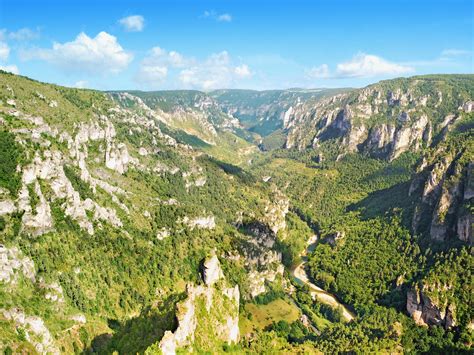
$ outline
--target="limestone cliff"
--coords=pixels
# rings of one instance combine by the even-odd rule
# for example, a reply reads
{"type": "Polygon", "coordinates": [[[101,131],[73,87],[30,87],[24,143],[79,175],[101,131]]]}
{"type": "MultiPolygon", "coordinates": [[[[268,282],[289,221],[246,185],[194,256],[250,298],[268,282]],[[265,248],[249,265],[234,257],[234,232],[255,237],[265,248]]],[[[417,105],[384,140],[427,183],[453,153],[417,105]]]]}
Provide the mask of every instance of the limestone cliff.
{"type": "Polygon", "coordinates": [[[407,302],[406,306],[408,314],[412,317],[417,324],[427,326],[439,325],[448,329],[456,325],[455,310],[454,304],[438,304],[422,290],[416,288],[408,291],[407,294],[407,302]]]}
{"type": "Polygon", "coordinates": [[[441,242],[456,238],[469,244],[473,244],[472,225],[473,218],[472,211],[473,197],[472,190],[474,149],[472,141],[469,137],[454,137],[441,144],[435,149],[424,156],[420,161],[410,187],[410,195],[419,198],[413,219],[412,226],[414,233],[425,233],[430,236],[432,241],[441,242]]]}
{"type": "Polygon", "coordinates": [[[411,285],[407,293],[407,299],[406,308],[408,313],[419,325],[436,326],[442,326],[446,329],[459,326],[461,329],[473,323],[474,316],[472,312],[472,286],[470,282],[473,267],[472,248],[468,247],[464,247],[458,249],[454,248],[444,253],[436,255],[435,261],[426,272],[422,275],[420,280],[411,285]]]}
{"type": "Polygon", "coordinates": [[[238,286],[228,287],[217,257],[215,254],[204,261],[202,276],[205,285],[197,285],[187,284],[186,299],[177,304],[176,315],[178,326],[173,332],[167,330],[159,344],[160,350],[165,354],[175,354],[178,349],[205,351],[218,350],[220,345],[226,343],[231,344],[239,341],[239,329],[238,325],[240,296],[238,286]]]}
{"type": "Polygon", "coordinates": [[[417,151],[444,137],[460,119],[464,115],[470,112],[469,100],[471,99],[469,91],[457,92],[456,81],[473,80],[472,78],[460,76],[454,79],[441,77],[420,77],[384,81],[365,88],[328,97],[315,101],[308,101],[288,111],[283,127],[286,134],[286,148],[304,149],[309,147],[318,148],[322,142],[333,139],[340,141],[339,153],[362,152],[392,160],[407,151],[417,151]]]}

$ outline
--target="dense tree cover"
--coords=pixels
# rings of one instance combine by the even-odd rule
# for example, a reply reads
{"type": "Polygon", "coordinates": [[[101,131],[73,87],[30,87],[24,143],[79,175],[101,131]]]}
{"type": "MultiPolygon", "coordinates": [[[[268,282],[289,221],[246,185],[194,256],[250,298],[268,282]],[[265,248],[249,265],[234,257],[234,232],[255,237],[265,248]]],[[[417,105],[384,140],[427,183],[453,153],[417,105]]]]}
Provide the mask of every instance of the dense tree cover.
{"type": "Polygon", "coordinates": [[[400,306],[403,301],[403,295],[391,293],[395,288],[398,279],[399,284],[413,278],[420,263],[420,251],[410,233],[400,225],[399,218],[394,217],[387,221],[381,218],[365,221],[358,221],[355,217],[352,224],[346,224],[344,231],[345,235],[342,239],[338,240],[335,247],[322,243],[315,248],[314,252],[310,254],[308,264],[312,278],[325,289],[331,290],[340,296],[346,303],[354,305],[360,313],[369,304],[381,300],[385,297],[390,297],[389,304],[400,306]]]}
{"type": "Polygon", "coordinates": [[[314,342],[314,346],[325,353],[382,353],[393,352],[439,354],[469,354],[469,345],[453,331],[446,331],[440,327],[425,328],[416,325],[413,320],[394,310],[386,307],[375,306],[356,322],[346,324],[338,323],[331,325],[324,329],[314,342]]]}
{"type": "MultiPolygon", "coordinates": [[[[323,332],[313,341],[316,348],[327,353],[350,352],[380,352],[395,351],[444,353],[465,351],[472,341],[465,324],[450,331],[437,327],[427,329],[418,327],[405,314],[407,288],[416,283],[436,264],[434,280],[453,277],[451,284],[456,285],[448,298],[461,304],[460,319],[472,319],[472,314],[465,312],[471,303],[472,286],[471,277],[466,271],[472,269],[472,255],[463,252],[464,258],[444,257],[435,262],[439,246],[432,252],[420,237],[411,235],[410,231],[416,196],[409,196],[408,192],[416,159],[413,154],[404,154],[392,163],[360,155],[349,155],[338,161],[316,159],[317,152],[311,151],[304,152],[278,151],[272,153],[273,158],[257,162],[255,169],[256,173],[263,173],[271,166],[272,178],[291,199],[293,207],[301,218],[320,232],[320,240],[314,252],[310,254],[308,264],[312,280],[325,289],[336,294],[344,302],[354,307],[357,315],[356,320],[348,324],[337,323],[337,315],[314,302],[304,290],[297,290],[295,300],[314,325],[323,332]],[[343,237],[334,242],[334,232],[339,232],[343,237]],[[320,316],[333,321],[330,323],[320,323],[320,316]],[[304,163],[297,166],[296,161],[304,163]]],[[[455,140],[448,139],[446,155],[451,151],[464,151],[463,159],[472,155],[466,154],[471,137],[461,120],[459,132],[455,140]]],[[[331,143],[328,141],[326,155],[331,153],[331,143]]],[[[440,154],[433,147],[433,154],[440,154]]]]}
{"type": "MultiPolygon", "coordinates": [[[[454,305],[457,324],[461,329],[467,329],[467,327],[474,317],[474,295],[472,291],[472,286],[474,266],[473,249],[466,247],[459,249],[454,249],[436,254],[433,262],[429,267],[426,274],[420,282],[423,286],[423,292],[441,305],[454,305]]],[[[469,339],[466,331],[463,335],[465,340],[469,339]]]]}
{"type": "Polygon", "coordinates": [[[294,343],[300,343],[304,341],[309,339],[307,338],[312,334],[308,328],[299,320],[290,324],[283,320],[282,320],[270,326],[269,330],[272,330],[276,332],[278,336],[286,338],[289,342],[294,343]]]}
{"type": "Polygon", "coordinates": [[[308,342],[301,343],[303,344],[289,342],[284,336],[281,336],[272,330],[270,331],[263,331],[258,333],[251,339],[242,339],[239,346],[226,349],[230,352],[240,352],[252,354],[265,354],[272,355],[270,354],[312,353],[316,354],[320,352],[310,343],[308,342]]]}
{"type": "Polygon", "coordinates": [[[310,320],[315,327],[320,330],[324,329],[329,324],[332,322],[343,322],[342,310],[339,308],[334,308],[328,305],[321,303],[316,299],[314,301],[311,295],[311,291],[307,285],[303,285],[295,284],[296,292],[292,296],[293,299],[303,312],[310,320]]]}
{"type": "Polygon", "coordinates": [[[299,261],[301,252],[305,249],[307,240],[309,240],[315,232],[303,221],[298,216],[298,215],[290,211],[286,216],[287,230],[284,234],[284,236],[281,236],[277,242],[277,248],[282,252],[282,261],[285,266],[290,267],[296,265],[299,261]]]}
{"type": "Polygon", "coordinates": [[[318,227],[321,234],[337,230],[338,226],[345,224],[346,212],[350,210],[360,210],[363,218],[370,218],[384,213],[398,206],[403,212],[403,221],[408,224],[414,203],[407,195],[412,172],[412,167],[416,160],[415,155],[408,153],[403,155],[393,162],[353,154],[345,157],[339,161],[328,161],[315,164],[314,159],[317,155],[314,151],[295,155],[287,151],[273,153],[274,158],[268,158],[261,162],[257,162],[254,168],[256,173],[264,174],[266,170],[271,169],[272,173],[272,179],[280,186],[285,186],[284,192],[289,196],[294,207],[297,208],[302,218],[313,223],[318,227]],[[275,157],[291,157],[276,159],[283,159],[276,170],[275,157]],[[297,165],[293,159],[301,161],[302,165],[297,165]]]}
{"type": "Polygon", "coordinates": [[[16,169],[18,164],[20,163],[22,151],[21,147],[15,142],[15,138],[13,134],[2,129],[0,131],[0,186],[8,190],[13,197],[16,197],[21,184],[21,178],[16,169]]]}
{"type": "Polygon", "coordinates": [[[100,338],[96,339],[85,353],[111,353],[115,351],[120,351],[120,353],[142,353],[149,347],[162,337],[165,331],[177,327],[174,310],[176,302],[180,301],[184,295],[180,294],[176,294],[154,302],[158,306],[148,306],[142,309],[138,316],[124,321],[113,320],[109,320],[109,324],[115,331],[111,339],[107,341],[100,341],[100,338]]]}

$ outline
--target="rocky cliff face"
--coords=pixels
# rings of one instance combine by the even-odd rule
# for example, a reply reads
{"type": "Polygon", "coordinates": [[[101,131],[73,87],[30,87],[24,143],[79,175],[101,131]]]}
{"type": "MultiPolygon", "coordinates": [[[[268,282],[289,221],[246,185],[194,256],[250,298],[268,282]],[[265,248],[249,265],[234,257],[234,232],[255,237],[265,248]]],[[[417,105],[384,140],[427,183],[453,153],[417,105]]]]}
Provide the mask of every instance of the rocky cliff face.
{"type": "MultiPolygon", "coordinates": [[[[218,141],[224,136],[237,141],[236,132],[242,128],[229,113],[224,113],[220,102],[202,93],[151,93],[104,93],[55,87],[0,73],[0,133],[7,132],[11,139],[2,154],[17,144],[21,157],[10,170],[18,184],[17,188],[2,180],[0,191],[0,225],[4,246],[0,246],[0,291],[8,296],[0,313],[0,333],[6,330],[18,344],[16,328],[24,328],[28,336],[14,351],[27,343],[44,352],[56,352],[59,343],[72,353],[71,333],[78,333],[87,320],[80,312],[100,312],[104,328],[106,317],[132,317],[143,304],[159,292],[174,292],[177,282],[192,279],[190,263],[210,244],[231,246],[225,254],[245,275],[243,296],[250,298],[265,292],[267,283],[283,279],[284,270],[279,243],[289,236],[286,223],[290,203],[288,198],[272,185],[271,175],[263,183],[245,182],[246,172],[202,153],[200,137],[219,152],[227,141],[218,141]],[[182,131],[195,135],[189,144],[180,139],[182,131]],[[36,313],[30,312],[30,305],[40,305],[36,313]],[[53,321],[59,326],[47,328],[53,321]]],[[[472,162],[472,138],[459,135],[473,109],[472,101],[465,101],[465,91],[425,93],[422,82],[400,88],[381,85],[355,92],[307,99],[298,91],[290,105],[282,104],[275,118],[288,133],[287,146],[299,148],[312,147],[318,149],[334,138],[341,145],[340,153],[363,152],[393,160],[407,150],[429,149],[430,154],[420,163],[410,192],[420,198],[418,218],[414,218],[414,230],[427,230],[437,242],[456,238],[472,244],[472,204],[474,193],[472,162]],[[441,112],[438,121],[433,114],[432,106],[441,112]],[[452,112],[452,104],[463,101],[462,105],[452,112]]],[[[206,350],[217,344],[237,342],[240,288],[228,286],[217,258],[214,254],[203,265],[203,284],[188,286],[185,300],[177,306],[178,329],[166,334],[161,343],[163,352],[171,353],[182,348],[206,350]]],[[[448,304],[434,301],[428,290],[422,289],[429,301],[413,295],[410,307],[427,323],[436,318],[444,325],[450,322],[443,313],[448,304]],[[434,316],[428,315],[435,304],[439,312],[434,316]]],[[[260,113],[272,115],[272,103],[260,113]]]]}
{"type": "MultiPolygon", "coordinates": [[[[281,227],[281,211],[285,206],[273,206],[269,198],[270,192],[243,182],[221,162],[217,162],[188,144],[178,142],[178,132],[172,129],[184,116],[196,123],[201,116],[204,130],[217,140],[230,131],[235,128],[233,118],[221,112],[217,118],[212,113],[219,109],[214,101],[199,93],[189,102],[175,102],[169,107],[150,108],[144,99],[125,93],[115,94],[113,101],[108,94],[85,90],[76,90],[38,83],[25,78],[0,73],[0,146],[3,169],[4,152],[18,157],[9,168],[13,183],[0,179],[0,233],[5,246],[0,247],[0,291],[8,296],[2,306],[0,332],[14,338],[13,351],[34,344],[27,339],[16,340],[16,327],[31,329],[23,318],[34,317],[46,320],[45,327],[54,322],[58,327],[50,328],[51,338],[45,337],[45,346],[65,345],[66,352],[71,351],[80,329],[89,327],[81,313],[94,306],[104,314],[117,311],[117,317],[132,317],[139,308],[138,299],[146,299],[158,291],[158,285],[176,284],[167,265],[161,263],[172,255],[177,266],[196,261],[196,251],[219,243],[220,238],[231,238],[232,252],[239,257],[245,257],[237,249],[240,236],[231,219],[238,211],[252,212],[260,219],[266,213],[275,216],[273,228],[281,227]],[[104,255],[131,255],[115,259],[128,264],[123,268],[104,255]],[[147,269],[153,264],[159,265],[159,270],[152,273],[147,269]],[[27,302],[41,305],[32,313],[27,302]],[[246,202],[247,186],[254,201],[246,202]],[[38,277],[35,272],[35,263],[41,272],[38,277]],[[225,235],[229,228],[237,233],[225,235]]],[[[211,334],[222,343],[238,341],[238,309],[240,296],[238,287],[229,287],[224,280],[217,258],[211,258],[205,265],[204,285],[188,286],[188,303],[183,302],[182,326],[170,346],[184,346],[184,338],[191,339],[207,350],[205,334],[211,334]],[[187,338],[193,328],[196,336],[187,338]],[[190,314],[183,310],[194,309],[190,314]]],[[[107,332],[104,317],[100,329],[89,330],[89,342],[100,331],[107,332]]],[[[175,275],[177,279],[189,280],[193,275],[175,275]]],[[[85,348],[90,345],[82,341],[76,343],[85,348]]],[[[31,339],[37,340],[32,332],[31,339]]]]}
{"type": "Polygon", "coordinates": [[[219,261],[215,254],[204,261],[202,277],[205,285],[196,285],[188,284],[186,291],[186,299],[178,304],[176,314],[178,326],[174,332],[167,331],[160,342],[159,346],[163,354],[175,354],[178,349],[186,348],[191,351],[196,345],[200,349],[203,345],[207,349],[212,349],[214,344],[225,343],[229,344],[238,342],[239,338],[238,316],[240,295],[238,286],[232,287],[227,287],[219,261]]]}
{"type": "Polygon", "coordinates": [[[3,205],[9,207],[4,211],[10,213],[16,210],[23,211],[23,229],[33,235],[40,235],[53,230],[50,201],[60,200],[64,201],[61,206],[64,211],[65,215],[69,216],[90,234],[94,232],[93,221],[105,221],[119,227],[123,225],[114,209],[101,206],[93,200],[80,195],[66,175],[64,165],[76,165],[80,173],[80,178],[94,189],[100,188],[108,192],[113,200],[118,201],[116,194],[124,194],[124,191],[111,185],[105,181],[92,177],[87,167],[86,160],[88,156],[88,143],[92,141],[102,141],[106,145],[105,166],[121,174],[125,171],[128,164],[138,164],[138,160],[130,158],[124,146],[117,150],[114,140],[115,132],[112,124],[105,117],[89,125],[80,124],[75,129],[76,133],[73,137],[66,132],[60,134],[43,121],[42,117],[33,117],[16,110],[9,109],[7,113],[15,115],[21,123],[33,125],[29,130],[19,129],[12,131],[22,138],[20,142],[31,139],[35,140],[46,148],[35,151],[31,163],[22,168],[22,185],[16,202],[8,198],[2,201],[3,205]],[[56,149],[49,149],[52,140],[69,146],[69,156],[56,149]],[[36,195],[39,200],[33,211],[31,202],[34,197],[30,194],[36,195]],[[49,192],[48,197],[43,193],[46,188],[49,192]]]}
{"type": "Polygon", "coordinates": [[[286,148],[304,149],[310,147],[317,148],[321,143],[333,139],[339,140],[342,144],[339,152],[343,154],[349,152],[365,152],[375,156],[393,160],[406,151],[417,151],[432,144],[435,137],[442,137],[459,118],[463,114],[469,112],[471,95],[470,90],[461,91],[455,82],[473,81],[473,77],[445,78],[441,77],[424,77],[394,80],[371,85],[366,88],[322,99],[316,102],[307,102],[288,111],[284,127],[287,135],[286,148]]]}
{"type": "Polygon", "coordinates": [[[210,93],[223,111],[237,118],[245,128],[262,136],[266,136],[285,126],[291,115],[298,107],[308,100],[312,100],[329,95],[340,90],[321,89],[309,90],[296,90],[272,90],[264,91],[242,90],[217,90],[210,93]]]}
{"type": "Polygon", "coordinates": [[[58,355],[61,353],[55,344],[54,339],[45,325],[43,320],[39,317],[26,315],[25,313],[18,309],[10,309],[8,310],[0,309],[0,312],[6,320],[12,322],[17,326],[24,330],[26,339],[33,345],[38,354],[49,354],[58,355]]]}
{"type": "Polygon", "coordinates": [[[208,144],[215,145],[219,139],[218,132],[223,130],[232,131],[236,128],[240,127],[238,120],[231,115],[223,112],[213,98],[202,92],[196,91],[184,91],[164,92],[116,92],[110,93],[112,99],[116,101],[121,107],[134,110],[151,116],[170,127],[181,129],[187,133],[198,137],[208,144]]]}
{"type": "Polygon", "coordinates": [[[410,187],[410,195],[419,197],[412,224],[413,232],[418,233],[425,233],[429,235],[432,241],[441,242],[455,238],[472,245],[473,241],[472,224],[473,219],[472,208],[473,201],[472,184],[474,148],[471,137],[459,135],[449,138],[423,157],[418,165],[417,170],[410,187]]]}
{"type": "Polygon", "coordinates": [[[455,306],[452,304],[446,304],[439,305],[424,292],[415,288],[416,289],[409,290],[407,294],[407,312],[414,320],[418,325],[429,326],[437,325],[442,326],[446,329],[449,329],[456,325],[455,310],[455,306]]]}
{"type": "MultiPolygon", "coordinates": [[[[19,288],[23,288],[29,285],[33,287],[34,293],[44,298],[45,303],[53,304],[56,310],[63,310],[65,306],[65,302],[63,290],[58,281],[48,282],[41,276],[37,275],[34,262],[28,257],[24,255],[17,247],[7,247],[0,244],[0,282],[7,296],[0,311],[0,319],[4,324],[8,323],[15,328],[19,334],[23,332],[26,341],[31,344],[37,353],[42,354],[60,354],[57,341],[48,328],[42,318],[34,314],[26,314],[32,311],[29,306],[27,311],[21,307],[13,307],[9,301],[9,296],[16,293],[19,288]]],[[[85,324],[86,320],[85,316],[81,314],[77,314],[70,318],[74,323],[85,324]]]]}
{"type": "Polygon", "coordinates": [[[441,326],[447,329],[458,327],[468,329],[473,322],[472,303],[471,271],[473,267],[472,249],[467,247],[457,249],[455,248],[435,256],[435,261],[426,272],[421,277],[421,279],[414,283],[408,291],[406,308],[409,315],[415,320],[417,324],[425,326],[441,326]]]}
{"type": "Polygon", "coordinates": [[[8,248],[3,245],[0,245],[0,281],[7,284],[12,282],[15,283],[18,277],[18,273],[21,273],[27,278],[33,282],[35,282],[36,278],[35,269],[33,261],[27,257],[24,257],[17,247],[8,248]]]}

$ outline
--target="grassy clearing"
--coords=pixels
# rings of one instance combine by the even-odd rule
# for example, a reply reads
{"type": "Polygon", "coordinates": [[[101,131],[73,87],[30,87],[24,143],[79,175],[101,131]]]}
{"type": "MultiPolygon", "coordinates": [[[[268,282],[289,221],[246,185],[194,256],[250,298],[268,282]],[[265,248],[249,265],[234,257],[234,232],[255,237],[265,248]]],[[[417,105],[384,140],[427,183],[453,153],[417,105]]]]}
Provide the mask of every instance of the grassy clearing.
{"type": "Polygon", "coordinates": [[[256,330],[260,330],[264,329],[268,326],[281,320],[285,320],[290,324],[298,319],[300,315],[300,311],[295,305],[291,304],[284,300],[279,299],[264,305],[260,305],[249,303],[245,305],[245,309],[248,316],[246,317],[241,317],[239,326],[242,334],[243,335],[250,333],[256,330]]]}

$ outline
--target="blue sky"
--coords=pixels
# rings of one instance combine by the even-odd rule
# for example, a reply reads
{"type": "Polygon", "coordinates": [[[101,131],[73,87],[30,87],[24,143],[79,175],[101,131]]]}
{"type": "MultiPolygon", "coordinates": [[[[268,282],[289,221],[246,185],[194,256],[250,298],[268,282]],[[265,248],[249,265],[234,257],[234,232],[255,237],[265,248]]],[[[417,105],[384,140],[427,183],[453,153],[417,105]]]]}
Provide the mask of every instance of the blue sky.
{"type": "Polygon", "coordinates": [[[51,1],[0,0],[0,67],[39,80],[63,85],[101,89],[189,89],[244,88],[261,89],[299,87],[360,87],[381,79],[431,73],[473,73],[474,28],[473,0],[429,1],[299,1],[194,0],[184,1],[121,1],[79,1],[73,0],[51,1]]]}

